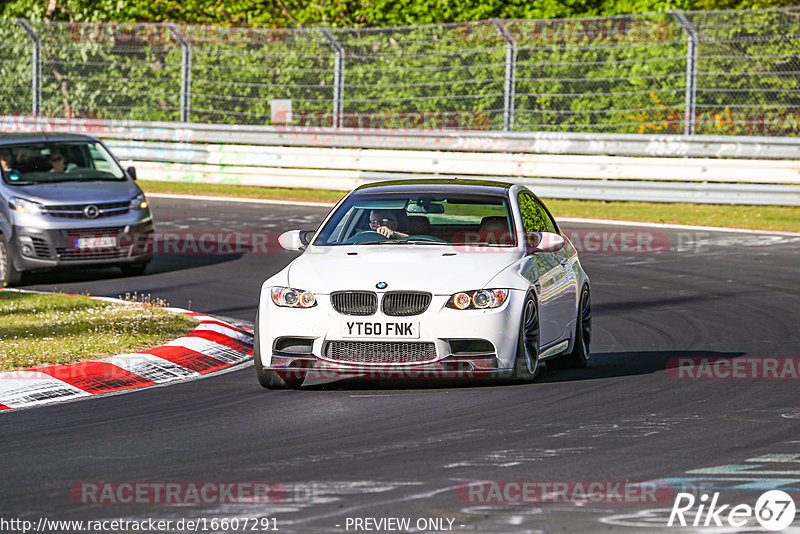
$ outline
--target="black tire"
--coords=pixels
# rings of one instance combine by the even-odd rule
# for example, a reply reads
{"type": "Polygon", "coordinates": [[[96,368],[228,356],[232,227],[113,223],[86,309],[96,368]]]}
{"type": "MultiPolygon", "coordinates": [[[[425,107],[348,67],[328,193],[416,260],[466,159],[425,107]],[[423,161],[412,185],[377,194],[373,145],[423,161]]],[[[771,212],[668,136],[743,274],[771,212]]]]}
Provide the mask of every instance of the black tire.
{"type": "MultiPolygon", "coordinates": [[[[268,369],[264,369],[259,360],[255,365],[257,378],[260,385],[267,389],[273,390],[298,389],[302,386],[303,379],[297,378],[283,378],[276,372],[268,369]]],[[[291,373],[293,371],[287,371],[287,373],[291,373]]]]}
{"type": "Polygon", "coordinates": [[[127,277],[130,276],[139,276],[145,273],[149,262],[144,262],[140,263],[124,264],[119,266],[119,267],[123,275],[127,277]]]}
{"type": "Polygon", "coordinates": [[[287,389],[299,389],[304,381],[300,378],[283,378],[276,372],[268,369],[264,369],[260,356],[258,326],[259,317],[257,312],[254,333],[254,366],[258,382],[263,388],[272,390],[287,389]]]}
{"type": "Polygon", "coordinates": [[[538,374],[541,366],[539,361],[540,335],[538,308],[536,301],[531,293],[526,298],[521,316],[516,356],[514,363],[514,368],[511,378],[514,382],[528,383],[532,382],[538,374]]]}
{"type": "Polygon", "coordinates": [[[548,367],[557,368],[584,368],[588,365],[588,361],[590,356],[591,334],[591,309],[590,292],[588,286],[584,286],[581,292],[576,323],[576,331],[573,349],[571,352],[547,361],[548,367]]]}
{"type": "Polygon", "coordinates": [[[16,269],[14,265],[11,249],[9,243],[3,234],[0,234],[0,287],[8,287],[16,284],[22,279],[22,271],[16,269]]]}

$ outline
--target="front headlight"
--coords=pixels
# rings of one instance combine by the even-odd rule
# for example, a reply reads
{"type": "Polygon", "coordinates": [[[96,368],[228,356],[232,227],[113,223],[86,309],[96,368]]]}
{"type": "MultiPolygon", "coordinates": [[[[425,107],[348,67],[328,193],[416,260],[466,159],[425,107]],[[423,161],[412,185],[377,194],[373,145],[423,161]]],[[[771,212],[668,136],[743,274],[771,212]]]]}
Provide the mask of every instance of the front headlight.
{"type": "Polygon", "coordinates": [[[283,307],[308,308],[312,307],[316,305],[316,300],[314,294],[308,291],[298,289],[283,287],[273,287],[271,290],[271,297],[274,304],[283,307]]]}
{"type": "Polygon", "coordinates": [[[451,296],[446,305],[447,307],[460,310],[471,309],[483,309],[496,308],[502,305],[508,297],[508,290],[504,289],[484,289],[480,290],[475,290],[459,292],[451,296]]]}
{"type": "Polygon", "coordinates": [[[9,206],[14,210],[18,212],[27,214],[38,215],[42,213],[42,205],[38,203],[16,197],[11,197],[9,200],[9,206]]]}
{"type": "Polygon", "coordinates": [[[146,198],[143,193],[138,195],[130,201],[130,209],[145,209],[149,206],[146,198]]]}

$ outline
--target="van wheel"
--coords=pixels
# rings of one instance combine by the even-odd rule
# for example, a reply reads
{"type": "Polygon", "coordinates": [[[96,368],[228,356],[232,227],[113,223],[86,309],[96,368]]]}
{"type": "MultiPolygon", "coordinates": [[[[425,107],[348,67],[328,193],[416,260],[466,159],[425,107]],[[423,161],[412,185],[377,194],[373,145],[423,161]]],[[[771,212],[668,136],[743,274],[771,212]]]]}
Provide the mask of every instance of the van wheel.
{"type": "Polygon", "coordinates": [[[22,271],[16,269],[14,265],[11,250],[8,242],[4,235],[0,234],[0,287],[6,287],[14,285],[20,281],[22,277],[22,271]]]}
{"type": "Polygon", "coordinates": [[[138,276],[144,274],[144,273],[148,265],[147,261],[142,263],[137,263],[121,265],[119,266],[121,271],[124,276],[138,276]]]}

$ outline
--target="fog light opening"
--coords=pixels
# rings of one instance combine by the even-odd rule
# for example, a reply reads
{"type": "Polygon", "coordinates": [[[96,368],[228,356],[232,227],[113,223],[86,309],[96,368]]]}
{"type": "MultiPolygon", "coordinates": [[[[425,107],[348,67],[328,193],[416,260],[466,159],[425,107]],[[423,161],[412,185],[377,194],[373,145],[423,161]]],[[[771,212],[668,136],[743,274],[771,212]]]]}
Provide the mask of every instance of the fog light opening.
{"type": "Polygon", "coordinates": [[[35,256],[35,250],[32,239],[29,237],[25,236],[19,238],[20,248],[21,254],[24,256],[28,256],[30,257],[35,256]]]}

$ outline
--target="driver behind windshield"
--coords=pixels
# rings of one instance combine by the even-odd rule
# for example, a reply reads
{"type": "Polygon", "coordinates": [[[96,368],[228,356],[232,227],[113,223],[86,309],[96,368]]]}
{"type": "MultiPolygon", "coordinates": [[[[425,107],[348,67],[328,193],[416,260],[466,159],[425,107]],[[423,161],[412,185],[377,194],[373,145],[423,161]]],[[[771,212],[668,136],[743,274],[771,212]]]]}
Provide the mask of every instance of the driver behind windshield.
{"type": "Polygon", "coordinates": [[[48,157],[48,161],[52,167],[49,172],[56,173],[62,173],[67,172],[77,167],[77,165],[71,162],[67,162],[65,157],[61,150],[57,148],[52,149],[48,157]]]}
{"type": "Polygon", "coordinates": [[[371,229],[390,239],[400,239],[409,237],[409,235],[398,230],[407,230],[407,216],[404,210],[374,210],[370,212],[369,225],[371,229]]]}

